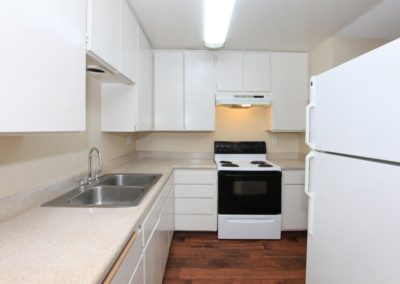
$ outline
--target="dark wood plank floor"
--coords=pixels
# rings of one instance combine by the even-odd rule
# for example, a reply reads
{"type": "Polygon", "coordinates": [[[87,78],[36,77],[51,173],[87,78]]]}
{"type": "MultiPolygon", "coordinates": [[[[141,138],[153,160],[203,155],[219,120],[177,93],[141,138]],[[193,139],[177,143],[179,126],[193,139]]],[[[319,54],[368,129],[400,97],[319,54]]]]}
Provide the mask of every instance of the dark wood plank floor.
{"type": "Polygon", "coordinates": [[[248,241],[238,240],[217,240],[217,233],[195,233],[175,232],[164,276],[163,284],[305,284],[306,246],[306,232],[284,232],[281,240],[252,240],[248,241]]]}

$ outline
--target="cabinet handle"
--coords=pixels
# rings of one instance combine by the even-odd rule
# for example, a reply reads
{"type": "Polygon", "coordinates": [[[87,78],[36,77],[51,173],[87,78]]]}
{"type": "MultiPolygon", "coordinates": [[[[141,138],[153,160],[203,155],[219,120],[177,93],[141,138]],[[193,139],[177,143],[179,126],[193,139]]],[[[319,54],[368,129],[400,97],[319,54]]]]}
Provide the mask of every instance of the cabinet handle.
{"type": "Polygon", "coordinates": [[[315,77],[312,77],[310,83],[310,101],[306,108],[306,143],[311,149],[315,149],[315,145],[311,142],[311,138],[310,119],[311,111],[314,107],[315,108],[314,100],[315,82],[314,84],[315,77]]]}

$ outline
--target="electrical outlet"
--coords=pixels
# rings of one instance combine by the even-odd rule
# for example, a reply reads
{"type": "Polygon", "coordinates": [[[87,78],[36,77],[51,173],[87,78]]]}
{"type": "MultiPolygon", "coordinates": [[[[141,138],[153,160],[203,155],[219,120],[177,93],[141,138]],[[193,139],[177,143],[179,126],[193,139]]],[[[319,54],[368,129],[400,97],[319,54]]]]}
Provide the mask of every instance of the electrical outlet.
{"type": "Polygon", "coordinates": [[[132,143],[132,136],[130,135],[128,135],[126,140],[126,144],[129,145],[132,143]]]}
{"type": "Polygon", "coordinates": [[[278,137],[276,135],[272,135],[271,140],[272,144],[277,144],[278,142],[278,137]]]}

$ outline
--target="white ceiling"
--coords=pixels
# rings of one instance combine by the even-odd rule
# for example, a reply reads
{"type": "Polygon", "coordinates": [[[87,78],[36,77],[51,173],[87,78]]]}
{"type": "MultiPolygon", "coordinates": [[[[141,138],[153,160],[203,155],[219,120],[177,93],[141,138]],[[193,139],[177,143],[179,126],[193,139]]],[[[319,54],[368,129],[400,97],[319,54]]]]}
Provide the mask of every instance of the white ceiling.
{"type": "Polygon", "coordinates": [[[379,4],[371,10],[357,19],[352,23],[337,33],[338,36],[353,38],[376,39],[381,39],[392,40],[400,37],[400,0],[386,0],[379,4]]]}
{"type": "MultiPolygon", "coordinates": [[[[328,37],[333,35],[381,2],[381,0],[253,0],[236,0],[236,5],[233,14],[230,28],[224,49],[239,50],[275,50],[306,51],[328,37]]],[[[154,49],[204,49],[202,36],[203,32],[203,0],[129,0],[137,15],[154,49]]]]}

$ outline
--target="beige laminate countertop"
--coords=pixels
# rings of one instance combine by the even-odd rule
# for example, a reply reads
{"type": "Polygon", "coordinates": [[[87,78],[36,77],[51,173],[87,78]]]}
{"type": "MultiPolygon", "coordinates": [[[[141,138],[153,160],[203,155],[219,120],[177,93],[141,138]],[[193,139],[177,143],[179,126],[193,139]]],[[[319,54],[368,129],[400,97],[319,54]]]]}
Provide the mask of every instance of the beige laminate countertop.
{"type": "Polygon", "coordinates": [[[303,159],[270,159],[269,161],[281,167],[282,170],[304,170],[305,168],[305,160],[303,159]]]}
{"type": "Polygon", "coordinates": [[[133,162],[112,171],[112,172],[135,173],[159,173],[164,174],[157,183],[148,193],[139,206],[127,208],[63,208],[37,207],[0,223],[0,250],[1,254],[0,267],[0,283],[97,283],[101,281],[121,251],[132,234],[145,216],[169,177],[174,168],[205,168],[216,169],[213,160],[162,159],[138,159],[133,162]]]}

